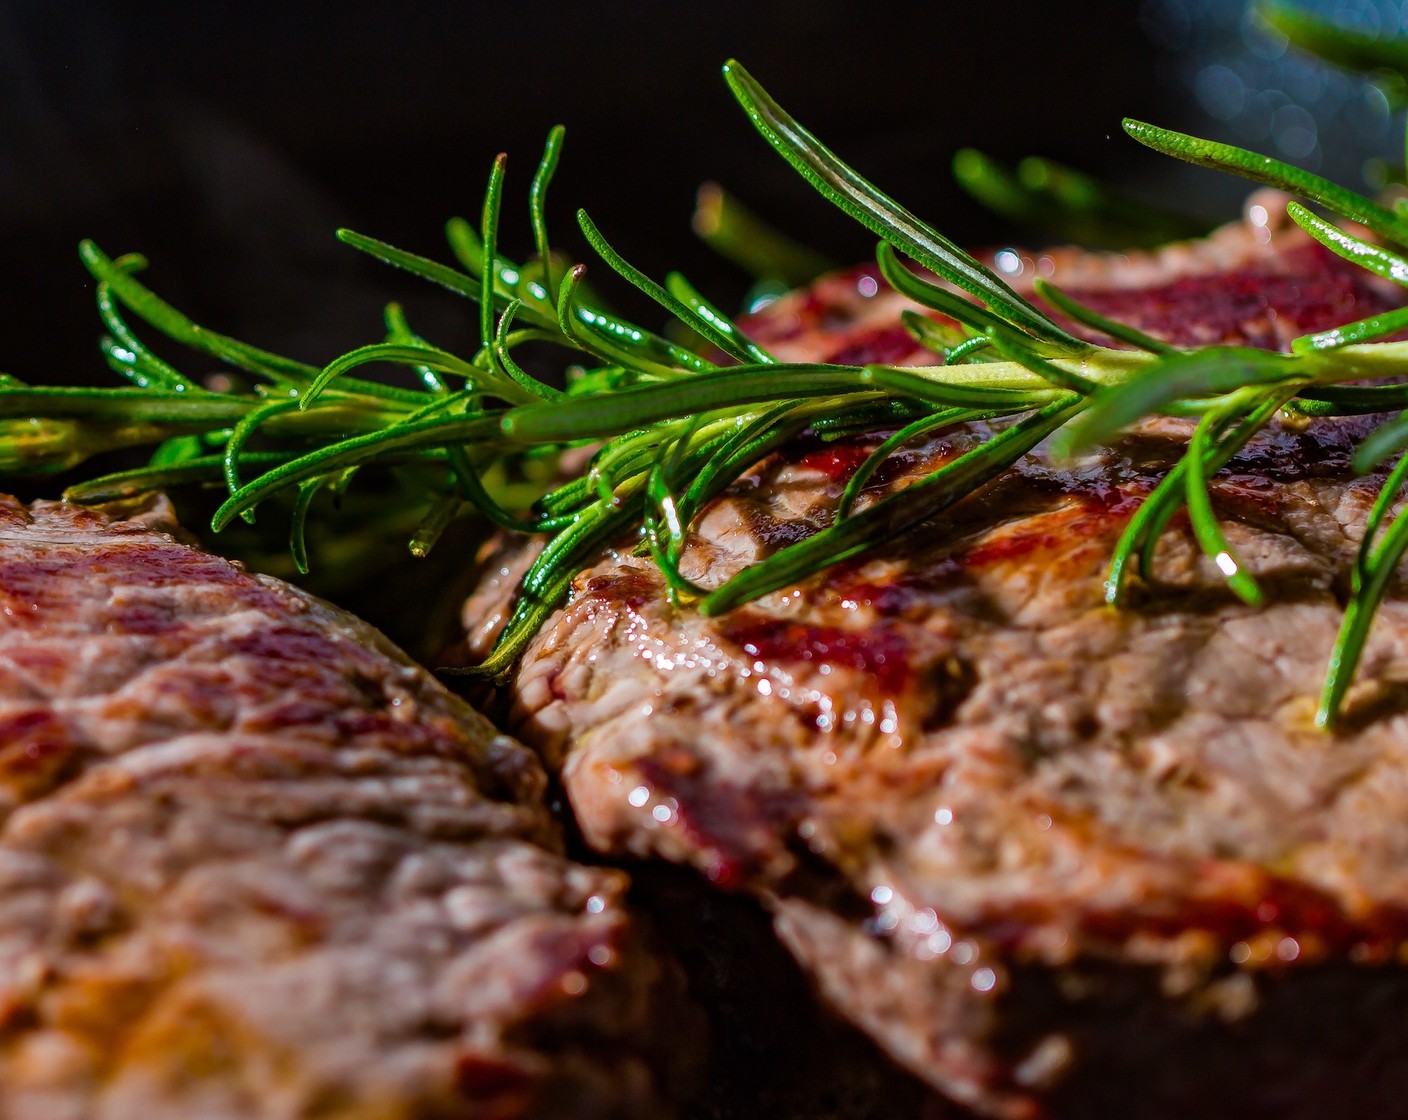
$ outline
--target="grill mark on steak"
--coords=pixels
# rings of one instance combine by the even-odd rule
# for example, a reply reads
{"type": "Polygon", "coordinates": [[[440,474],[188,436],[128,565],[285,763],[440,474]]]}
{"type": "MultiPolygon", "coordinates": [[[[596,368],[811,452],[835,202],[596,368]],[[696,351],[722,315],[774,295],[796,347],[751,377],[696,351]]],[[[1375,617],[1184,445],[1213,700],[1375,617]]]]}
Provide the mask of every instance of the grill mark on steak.
{"type": "Polygon", "coordinates": [[[1344,261],[1318,243],[1310,242],[1249,266],[1208,276],[1183,277],[1161,287],[1072,289],[1070,295],[1116,321],[1137,321],[1140,328],[1181,347],[1220,344],[1246,345],[1268,349],[1283,349],[1298,335],[1365,318],[1398,305],[1389,293],[1371,282],[1368,272],[1344,261]]]}
{"type": "Polygon", "coordinates": [[[624,906],[625,876],[568,862],[544,802],[544,776],[537,762],[359,622],[298,592],[172,540],[164,504],[114,517],[61,504],[0,502],[0,1119],[285,1118],[660,1116],[673,1071],[690,1062],[693,1016],[673,975],[648,953],[624,906]]]}

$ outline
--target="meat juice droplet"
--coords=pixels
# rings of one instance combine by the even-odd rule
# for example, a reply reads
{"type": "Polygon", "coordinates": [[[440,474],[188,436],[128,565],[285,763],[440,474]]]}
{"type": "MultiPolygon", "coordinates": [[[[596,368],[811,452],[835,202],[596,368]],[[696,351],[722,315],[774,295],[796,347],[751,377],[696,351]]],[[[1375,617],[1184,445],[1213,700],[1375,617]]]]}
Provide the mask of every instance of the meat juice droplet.
{"type": "Polygon", "coordinates": [[[755,617],[731,620],[725,626],[726,635],[751,656],[766,664],[791,667],[803,662],[818,667],[825,664],[866,674],[873,678],[879,692],[891,696],[901,694],[910,679],[908,643],[899,635],[883,627],[854,631],[834,627],[755,617]]]}

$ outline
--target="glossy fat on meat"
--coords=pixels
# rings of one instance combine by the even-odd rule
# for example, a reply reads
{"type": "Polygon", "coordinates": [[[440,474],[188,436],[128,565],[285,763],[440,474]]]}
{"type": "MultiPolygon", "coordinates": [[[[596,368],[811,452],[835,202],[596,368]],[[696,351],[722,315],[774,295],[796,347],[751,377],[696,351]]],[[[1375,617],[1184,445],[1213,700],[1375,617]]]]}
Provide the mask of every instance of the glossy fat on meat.
{"type": "MultiPolygon", "coordinates": [[[[1263,610],[1236,601],[1177,518],[1161,542],[1153,579],[1122,612],[1103,605],[1103,579],[1118,533],[1185,446],[1184,424],[1149,422],[1119,445],[1064,464],[1036,452],[996,483],[894,544],[716,619],[671,606],[658,571],[623,548],[586,569],[525,655],[511,689],[512,727],[559,769],[586,839],[602,851],[692,864],[719,886],[756,892],[773,908],[777,930],[830,1002],[937,1090],[985,1115],[1020,1120],[1051,1116],[1301,1117],[1408,1114],[1408,1070],[1397,1044],[1408,1017],[1408,603],[1395,591],[1384,606],[1339,735],[1316,732],[1311,719],[1376,479],[1354,478],[1347,461],[1366,419],[1272,425],[1214,480],[1213,498],[1231,541],[1268,596],[1263,610]]],[[[1044,271],[1082,300],[1180,344],[1217,342],[1283,347],[1292,337],[1397,306],[1399,294],[1271,219],[1265,206],[1246,223],[1151,255],[1012,254],[1015,283],[1044,271]]],[[[760,465],[700,517],[684,559],[685,575],[708,586],[827,524],[841,489],[872,444],[803,442],[760,465]]],[[[929,362],[897,322],[903,301],[862,268],[785,297],[748,325],[783,360],[929,362]]],[[[474,651],[483,654],[531,544],[501,543],[464,615],[474,651]]],[[[865,501],[914,481],[982,436],[959,430],[904,450],[868,490],[865,501]]]]}
{"type": "Polygon", "coordinates": [[[623,905],[624,875],[568,862],[544,802],[544,777],[538,761],[347,614],[176,540],[163,503],[116,517],[49,502],[30,507],[0,497],[0,1117],[4,1120],[401,1120],[461,1117],[652,1117],[668,1113],[662,1078],[688,1052],[690,1013],[661,965],[643,950],[623,905]],[[663,1057],[675,1037],[681,1056],[663,1057]]]}

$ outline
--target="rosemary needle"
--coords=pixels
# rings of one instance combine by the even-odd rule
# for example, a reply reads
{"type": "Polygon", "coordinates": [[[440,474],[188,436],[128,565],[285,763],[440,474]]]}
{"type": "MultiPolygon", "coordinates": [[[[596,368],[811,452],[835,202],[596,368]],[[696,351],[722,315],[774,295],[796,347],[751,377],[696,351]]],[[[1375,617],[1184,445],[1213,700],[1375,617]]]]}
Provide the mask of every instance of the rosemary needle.
{"type": "MultiPolygon", "coordinates": [[[[1262,595],[1216,518],[1212,478],[1277,415],[1388,414],[1355,457],[1362,470],[1401,456],[1371,516],[1320,706],[1320,725],[1335,725],[1377,609],[1408,546],[1408,517],[1388,515],[1408,472],[1408,345],[1385,340],[1408,326],[1408,311],[1386,313],[1296,339],[1288,355],[1225,346],[1179,349],[1085,307],[1049,283],[1035,291],[1055,312],[1117,343],[1107,347],[1083,340],[858,172],[789,115],[739,63],[728,62],[723,77],[759,134],[811,187],[878,237],[877,264],[889,284],[922,308],[904,313],[904,327],[940,361],[923,368],[781,362],[680,274],[654,280],[631,264],[583,212],[577,221],[602,277],[636,287],[698,342],[694,349],[614,314],[587,283],[587,266],[553,255],[546,200],[563,148],[563,129],[552,129],[527,194],[533,257],[517,262],[503,251],[504,157],[494,160],[478,224],[455,218],[445,226],[452,265],[343,229],[344,244],[478,304],[476,350],[458,355],[416,335],[397,304],[386,308],[384,336],[318,367],[268,352],[193,323],[136,278],[146,262],[134,255],[112,259],[86,241],[80,256],[94,278],[106,361],[129,385],[111,389],[41,388],[0,377],[0,469],[63,470],[114,449],[153,446],[149,464],[76,483],[67,496],[93,502],[160,486],[207,483],[228,491],[212,523],[219,530],[278,493],[294,497],[290,545],[300,571],[307,567],[306,518],[323,489],[338,493],[369,467],[414,472],[425,506],[409,547],[422,556],[466,505],[505,528],[545,534],[546,544],[522,580],[512,618],[478,676],[504,676],[582,570],[607,546],[634,545],[656,558],[673,602],[715,615],[872,550],[981,489],[1047,439],[1057,455],[1111,441],[1152,415],[1196,417],[1188,448],[1131,519],[1115,548],[1106,594],[1113,604],[1125,601],[1136,559],[1147,576],[1161,531],[1185,506],[1198,544],[1237,596],[1254,605],[1262,595]],[[869,435],[875,448],[848,483],[828,526],[710,588],[688,581],[679,568],[694,519],[740,475],[808,429],[824,439],[869,435]],[[961,425],[988,433],[960,455],[897,492],[866,492],[889,457],[910,441],[961,425]],[[151,331],[239,372],[240,388],[217,393],[147,348],[151,331]],[[555,347],[567,365],[561,388],[542,379],[520,347],[555,347]],[[360,376],[374,364],[406,367],[417,384],[409,389],[360,376]]],[[[1329,249],[1379,275],[1408,286],[1408,217],[1306,171],[1256,153],[1130,120],[1128,134],[1160,152],[1279,187],[1374,232],[1374,243],[1293,204],[1290,216],[1329,249]]],[[[957,160],[965,184],[1007,210],[1052,215],[1096,233],[1186,229],[1181,219],[1143,208],[1060,166],[1030,160],[1011,174],[971,151],[957,160]]],[[[806,280],[826,259],[767,232],[717,188],[701,195],[700,233],[762,276],[806,280]]],[[[1369,44],[1279,8],[1264,8],[1263,18],[1343,63],[1403,71],[1408,48],[1369,44]]]]}

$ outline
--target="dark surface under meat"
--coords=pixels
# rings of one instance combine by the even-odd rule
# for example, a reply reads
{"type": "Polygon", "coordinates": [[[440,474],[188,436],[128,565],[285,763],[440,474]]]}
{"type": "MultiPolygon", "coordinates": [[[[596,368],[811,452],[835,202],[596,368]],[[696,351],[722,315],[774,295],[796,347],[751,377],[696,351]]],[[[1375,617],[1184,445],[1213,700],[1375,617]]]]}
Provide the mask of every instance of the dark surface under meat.
{"type": "Polygon", "coordinates": [[[540,764],[363,625],[337,610],[173,539],[161,504],[117,518],[47,502],[28,507],[0,497],[0,1117],[4,1120],[248,1120],[666,1116],[670,1073],[696,1060],[696,1018],[672,972],[645,950],[624,905],[625,875],[568,862],[545,804],[540,764]]]}
{"type": "Polygon", "coordinates": [[[646,915],[688,975],[690,991],[708,1014],[710,1030],[709,1059],[696,1087],[682,1107],[683,1120],[947,1120],[959,1114],[918,1079],[887,1059],[872,1041],[821,1003],[798,964],[776,940],[768,913],[749,895],[719,891],[691,870],[656,862],[630,865],[633,908],[646,915]]]}
{"type": "MultiPolygon", "coordinates": [[[[1031,455],[1004,478],[891,547],[713,620],[670,605],[651,562],[618,553],[589,568],[528,650],[511,688],[511,726],[557,767],[586,840],[600,851],[690,864],[718,886],[755,893],[826,1000],[947,1097],[992,1117],[1408,1115],[1408,1066],[1399,1053],[1408,1000],[1408,603],[1395,593],[1385,605],[1337,736],[1314,730],[1313,711],[1375,481],[1353,478],[1346,464],[1363,420],[1273,425],[1214,481],[1213,498],[1231,540],[1268,595],[1262,610],[1235,601],[1180,519],[1165,532],[1152,581],[1123,612],[1102,605],[1102,581],[1117,533],[1185,443],[1183,423],[1148,423],[1118,446],[1065,465],[1031,455]]],[[[1397,305],[1398,296],[1289,230],[1254,222],[1148,256],[1031,255],[1016,283],[1044,271],[1082,300],[1173,340],[1283,346],[1291,337],[1397,305]]],[[[869,447],[811,442],[762,464],[701,516],[685,558],[685,575],[709,586],[826,523],[840,490],[869,447]]],[[[783,359],[926,362],[896,324],[901,301],[852,272],[786,298],[751,323],[757,338],[783,359]]],[[[488,558],[486,581],[464,609],[472,652],[484,653],[528,550],[508,541],[488,558]]],[[[871,491],[903,486],[979,437],[959,431],[904,451],[871,491]]]]}

